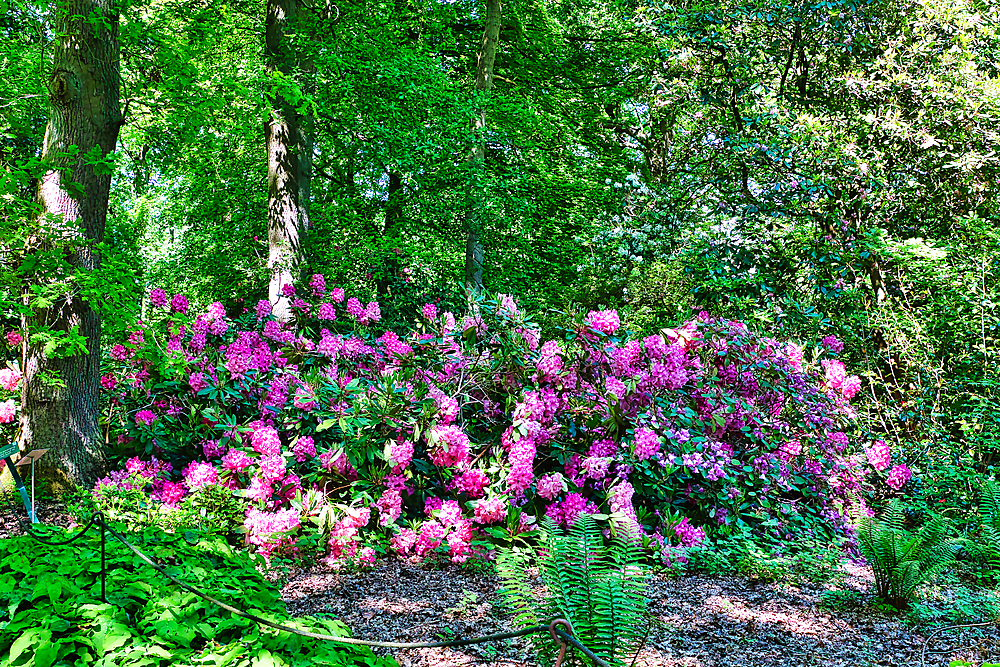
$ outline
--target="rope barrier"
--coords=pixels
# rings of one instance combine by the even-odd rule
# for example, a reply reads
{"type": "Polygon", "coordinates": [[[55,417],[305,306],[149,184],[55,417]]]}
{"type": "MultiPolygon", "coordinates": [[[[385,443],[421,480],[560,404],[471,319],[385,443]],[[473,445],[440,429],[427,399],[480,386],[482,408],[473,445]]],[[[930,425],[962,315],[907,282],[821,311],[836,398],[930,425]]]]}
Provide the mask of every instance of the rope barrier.
{"type": "Polygon", "coordinates": [[[566,650],[566,643],[570,644],[583,653],[596,667],[610,667],[606,661],[596,655],[573,636],[557,626],[561,625],[572,631],[572,626],[564,619],[554,619],[548,624],[532,626],[515,631],[493,634],[470,639],[459,639],[435,642],[388,642],[342,637],[290,627],[244,611],[219,600],[180,580],[133,545],[107,524],[102,513],[96,512],[84,528],[75,537],[63,542],[50,542],[40,538],[14,514],[21,527],[29,537],[49,546],[65,546],[77,540],[96,524],[99,526],[101,542],[101,599],[106,603],[105,568],[105,554],[106,532],[118,540],[142,561],[163,575],[175,585],[235,615],[276,630],[321,640],[359,646],[403,649],[460,647],[525,636],[541,632],[549,632],[554,640],[562,645],[555,667],[559,667],[566,650]]]}

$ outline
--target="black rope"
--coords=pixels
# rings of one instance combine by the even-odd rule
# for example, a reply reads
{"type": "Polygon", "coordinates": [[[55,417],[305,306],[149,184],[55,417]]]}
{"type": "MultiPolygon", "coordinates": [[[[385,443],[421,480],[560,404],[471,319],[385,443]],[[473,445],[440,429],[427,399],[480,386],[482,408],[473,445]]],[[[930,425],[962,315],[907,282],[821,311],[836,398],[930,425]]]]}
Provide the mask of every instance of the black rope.
{"type": "Polygon", "coordinates": [[[610,667],[607,662],[595,654],[588,648],[577,640],[574,636],[565,632],[561,629],[557,627],[553,630],[562,640],[572,645],[586,655],[593,663],[599,667],[610,667]]]}
{"type": "Polygon", "coordinates": [[[103,516],[101,512],[96,512],[78,534],[68,540],[59,542],[48,541],[34,534],[30,526],[23,523],[15,510],[12,511],[13,516],[24,532],[30,537],[43,544],[50,546],[63,546],[71,544],[81,538],[99,519],[103,525],[103,516]]]}

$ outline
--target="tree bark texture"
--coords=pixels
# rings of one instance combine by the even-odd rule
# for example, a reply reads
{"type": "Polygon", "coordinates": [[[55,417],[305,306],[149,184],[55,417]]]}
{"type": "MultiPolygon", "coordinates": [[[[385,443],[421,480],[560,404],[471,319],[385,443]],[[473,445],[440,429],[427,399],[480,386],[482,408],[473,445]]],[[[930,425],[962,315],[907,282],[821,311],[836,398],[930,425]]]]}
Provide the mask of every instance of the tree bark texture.
{"type": "MultiPolygon", "coordinates": [[[[482,194],[474,182],[469,188],[464,224],[466,235],[465,283],[468,288],[479,291],[483,285],[483,273],[484,251],[482,240],[483,223],[481,208],[482,194]]],[[[483,38],[477,61],[476,86],[477,93],[488,93],[493,89],[494,69],[500,28],[501,8],[500,0],[486,0],[486,15],[483,38]]],[[[475,145],[468,159],[470,171],[475,175],[485,167],[486,120],[485,96],[478,96],[483,105],[477,110],[473,128],[475,145]]]]}
{"type": "MultiPolygon", "coordinates": [[[[52,74],[49,80],[49,116],[43,146],[43,159],[53,166],[38,183],[37,198],[41,209],[37,233],[28,251],[58,251],[76,272],[98,269],[101,260],[96,245],[104,239],[111,175],[87,163],[114,151],[122,121],[119,97],[118,1],[114,0],[68,0],[60,3],[56,19],[52,74]]],[[[98,424],[100,383],[101,325],[99,314],[78,295],[65,294],[51,307],[37,309],[21,323],[29,330],[77,331],[86,338],[87,353],[58,359],[45,357],[39,344],[26,341],[22,347],[23,384],[22,388],[21,443],[22,450],[49,448],[49,453],[38,461],[37,473],[56,490],[90,485],[104,473],[105,449],[98,424]],[[44,381],[55,376],[59,383],[44,381]]]]}
{"type": "MultiPolygon", "coordinates": [[[[292,318],[291,301],[282,291],[284,286],[293,283],[304,260],[303,242],[309,223],[308,203],[310,196],[312,141],[308,119],[300,118],[295,108],[278,92],[270,97],[271,116],[267,124],[266,139],[268,166],[268,243],[269,297],[273,313],[279,320],[286,321],[292,318]]],[[[295,72],[295,59],[288,35],[294,24],[298,0],[266,0],[265,47],[271,72],[290,78],[295,72]]]]}

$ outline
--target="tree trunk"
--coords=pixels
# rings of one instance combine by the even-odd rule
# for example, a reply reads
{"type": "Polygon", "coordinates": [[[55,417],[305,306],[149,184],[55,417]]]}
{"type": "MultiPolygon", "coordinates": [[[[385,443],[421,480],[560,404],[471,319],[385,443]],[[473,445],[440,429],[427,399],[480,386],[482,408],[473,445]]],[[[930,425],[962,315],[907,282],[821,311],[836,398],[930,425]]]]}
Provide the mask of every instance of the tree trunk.
{"type": "MultiPolygon", "coordinates": [[[[266,138],[268,165],[268,183],[269,297],[274,315],[280,320],[286,321],[292,318],[290,299],[282,293],[284,286],[293,283],[303,260],[302,240],[308,221],[309,174],[311,169],[311,142],[304,122],[300,124],[297,112],[279,92],[271,97],[271,117],[267,125],[266,138]]],[[[298,0],[267,0],[265,23],[265,46],[271,70],[288,77],[293,74],[294,58],[285,35],[295,17],[298,0]]]]}
{"type": "MultiPolygon", "coordinates": [[[[480,95],[476,97],[481,106],[477,110],[474,125],[475,146],[468,159],[469,167],[474,179],[468,190],[466,214],[464,224],[467,236],[466,240],[465,281],[467,288],[479,291],[483,285],[482,273],[484,258],[484,250],[482,242],[482,222],[481,204],[482,194],[475,178],[485,166],[486,120],[485,95],[480,95]]],[[[500,25],[501,0],[486,0],[486,16],[483,39],[477,62],[476,93],[487,93],[493,89],[494,68],[500,25]]]]}
{"type": "MultiPolygon", "coordinates": [[[[56,18],[52,73],[49,82],[49,116],[43,147],[43,160],[55,166],[39,182],[37,196],[41,211],[37,232],[28,246],[31,253],[56,252],[66,260],[72,272],[88,272],[100,267],[100,254],[95,245],[103,241],[112,175],[105,169],[94,169],[93,162],[114,150],[122,122],[119,97],[118,3],[114,0],[68,0],[60,4],[56,18]]],[[[38,463],[37,473],[56,490],[91,485],[104,472],[105,450],[98,425],[101,337],[100,315],[77,294],[66,293],[52,307],[36,309],[21,322],[26,330],[76,331],[85,338],[86,353],[60,358],[45,357],[40,344],[26,340],[22,347],[23,386],[22,390],[21,445],[24,450],[46,448],[50,450],[38,463]]]]}

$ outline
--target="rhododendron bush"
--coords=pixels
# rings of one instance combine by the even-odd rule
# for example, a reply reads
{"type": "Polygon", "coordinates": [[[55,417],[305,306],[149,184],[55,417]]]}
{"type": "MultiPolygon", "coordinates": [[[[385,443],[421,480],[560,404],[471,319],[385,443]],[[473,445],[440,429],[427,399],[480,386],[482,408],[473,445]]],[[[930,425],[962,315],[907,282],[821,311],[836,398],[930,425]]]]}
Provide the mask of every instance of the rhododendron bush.
{"type": "Polygon", "coordinates": [[[300,531],[321,529],[330,560],[370,558],[365,536],[380,533],[397,553],[424,557],[436,553],[461,563],[473,555],[480,541],[529,530],[540,515],[569,526],[582,512],[607,515],[613,528],[640,538],[665,559],[677,558],[709,533],[749,527],[785,534],[849,532],[845,519],[866,485],[882,477],[897,488],[909,480],[908,468],[893,464],[886,444],[852,445],[847,434],[853,414],[850,402],[861,384],[836,358],[836,340],[810,350],[753,333],[742,324],[701,315],[678,328],[642,338],[626,335],[615,310],[567,318],[559,337],[547,340],[510,297],[480,298],[466,317],[425,306],[405,333],[380,330],[380,304],[359,301],[316,276],[303,289],[286,288],[296,319],[285,324],[272,319],[267,301],[233,319],[218,303],[196,314],[183,296],[152,292],[155,325],[143,325],[110,352],[101,382],[111,406],[110,433],[129,465],[97,486],[116,486],[140,473],[152,498],[169,507],[209,486],[222,486],[247,499],[246,540],[266,554],[291,547],[300,531]]]}

